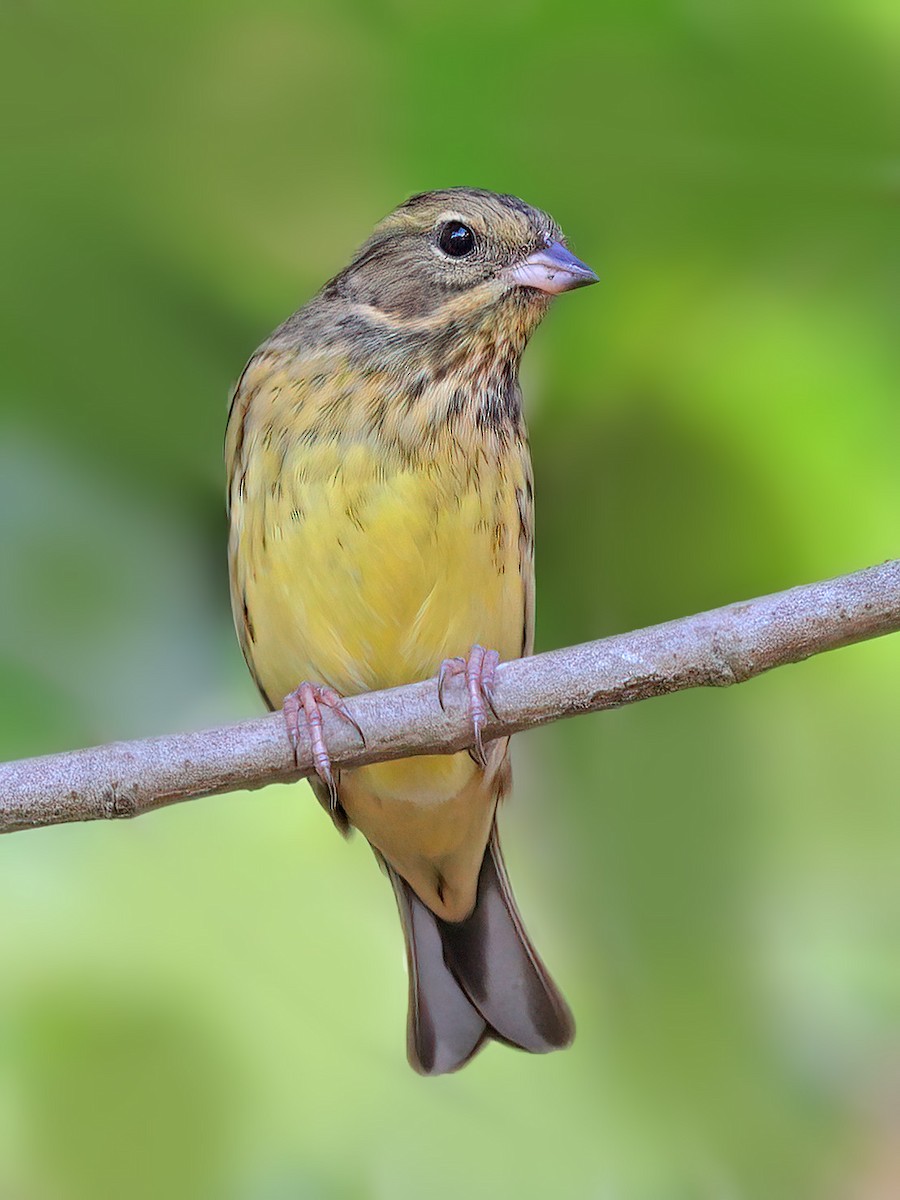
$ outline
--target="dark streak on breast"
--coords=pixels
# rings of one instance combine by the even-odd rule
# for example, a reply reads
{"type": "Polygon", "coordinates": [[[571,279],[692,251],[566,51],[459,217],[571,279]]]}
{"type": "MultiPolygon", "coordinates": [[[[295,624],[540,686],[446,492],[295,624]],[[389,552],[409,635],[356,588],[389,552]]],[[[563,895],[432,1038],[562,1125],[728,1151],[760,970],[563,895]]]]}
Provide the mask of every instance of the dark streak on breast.
{"type": "Polygon", "coordinates": [[[515,495],[519,520],[519,540],[522,547],[530,553],[533,539],[531,511],[531,505],[526,499],[526,492],[517,486],[515,495]]]}
{"type": "Polygon", "coordinates": [[[256,639],[254,626],[249,613],[246,589],[242,593],[242,611],[244,627],[251,643],[255,643],[256,639]]]}

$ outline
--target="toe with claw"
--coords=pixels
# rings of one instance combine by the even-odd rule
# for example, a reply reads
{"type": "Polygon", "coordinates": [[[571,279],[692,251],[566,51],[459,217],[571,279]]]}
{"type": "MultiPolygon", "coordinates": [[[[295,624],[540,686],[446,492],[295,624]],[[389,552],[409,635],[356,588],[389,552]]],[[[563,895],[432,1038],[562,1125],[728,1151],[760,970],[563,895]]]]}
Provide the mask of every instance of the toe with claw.
{"type": "Polygon", "coordinates": [[[322,708],[327,707],[355,729],[364,745],[366,740],[362,730],[348,709],[342,697],[334,689],[304,681],[284,699],[283,712],[287,733],[297,762],[301,725],[310,741],[314,766],[317,774],[328,790],[332,811],[336,810],[338,805],[337,781],[323,734],[322,708]]]}
{"type": "Polygon", "coordinates": [[[496,718],[498,716],[494,703],[494,691],[499,655],[496,651],[475,644],[466,658],[457,657],[444,660],[439,670],[437,685],[439,704],[444,708],[444,691],[447,679],[460,674],[464,677],[467,691],[469,713],[474,736],[472,756],[481,767],[486,766],[486,757],[482,736],[482,729],[486,721],[488,707],[496,718]]]}

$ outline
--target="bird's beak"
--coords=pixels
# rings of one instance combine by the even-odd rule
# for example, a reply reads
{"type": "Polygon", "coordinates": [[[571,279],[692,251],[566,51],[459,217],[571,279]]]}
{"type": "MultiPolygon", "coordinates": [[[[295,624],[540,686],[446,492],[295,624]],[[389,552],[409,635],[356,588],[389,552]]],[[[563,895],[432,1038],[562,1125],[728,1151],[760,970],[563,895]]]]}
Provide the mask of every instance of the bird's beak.
{"type": "Polygon", "coordinates": [[[507,278],[515,285],[533,288],[553,295],[598,282],[597,274],[559,242],[554,241],[507,271],[507,278]]]}

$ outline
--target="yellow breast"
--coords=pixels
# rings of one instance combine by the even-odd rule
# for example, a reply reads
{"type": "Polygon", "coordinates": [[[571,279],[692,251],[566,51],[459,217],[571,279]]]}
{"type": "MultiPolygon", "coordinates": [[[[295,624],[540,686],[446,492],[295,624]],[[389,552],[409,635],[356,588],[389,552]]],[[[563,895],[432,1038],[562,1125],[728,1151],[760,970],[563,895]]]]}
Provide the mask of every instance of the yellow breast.
{"type": "MultiPolygon", "coordinates": [[[[530,652],[533,602],[530,463],[522,429],[497,426],[461,411],[460,389],[447,382],[409,396],[388,393],[397,381],[369,370],[361,379],[344,363],[268,351],[250,364],[236,395],[227,437],[231,520],[230,561],[233,608],[244,653],[261,689],[274,708],[303,680],[327,684],[345,696],[433,677],[443,659],[465,655],[475,642],[496,649],[504,659],[530,652]]],[[[339,798],[349,818],[438,914],[458,920],[470,910],[505,766],[506,743],[494,743],[484,772],[466,753],[377,764],[343,774],[339,798]]]]}
{"type": "MultiPolygon", "coordinates": [[[[485,437],[465,443],[446,430],[426,434],[416,457],[398,451],[386,429],[364,436],[348,411],[343,426],[311,435],[309,405],[301,421],[293,410],[284,378],[274,373],[256,395],[243,432],[241,479],[232,494],[232,586],[236,620],[245,627],[243,646],[262,689],[274,705],[303,678],[323,682],[347,695],[433,676],[443,658],[465,654],[476,641],[497,649],[504,658],[523,654],[531,562],[523,547],[522,510],[530,476],[526,447],[485,437]]],[[[352,407],[364,406],[368,395],[361,390],[352,407]]]]}

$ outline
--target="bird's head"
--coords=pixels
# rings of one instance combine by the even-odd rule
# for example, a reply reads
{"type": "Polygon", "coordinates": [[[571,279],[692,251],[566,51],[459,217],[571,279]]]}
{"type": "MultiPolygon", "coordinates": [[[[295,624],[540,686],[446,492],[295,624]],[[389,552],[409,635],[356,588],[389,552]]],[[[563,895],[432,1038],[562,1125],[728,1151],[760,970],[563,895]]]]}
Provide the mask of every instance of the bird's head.
{"type": "Polygon", "coordinates": [[[561,229],[550,216],[512,196],[459,187],[414,195],[383,220],[346,269],[329,286],[333,294],[375,312],[400,327],[424,329],[452,322],[459,328],[487,321],[512,324],[526,338],[544,315],[550,299],[556,294],[598,281],[594,272],[567,250],[561,229]]]}

